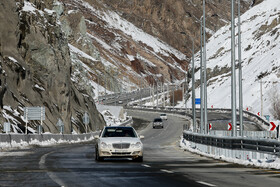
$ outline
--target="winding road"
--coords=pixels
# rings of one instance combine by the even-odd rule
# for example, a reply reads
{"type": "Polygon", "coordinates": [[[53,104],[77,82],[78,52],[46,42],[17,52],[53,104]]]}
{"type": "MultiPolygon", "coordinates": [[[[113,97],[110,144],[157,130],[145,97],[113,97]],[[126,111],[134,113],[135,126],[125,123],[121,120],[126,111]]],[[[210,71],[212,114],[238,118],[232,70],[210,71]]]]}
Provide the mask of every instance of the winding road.
{"type": "Polygon", "coordinates": [[[33,147],[29,149],[24,149],[9,151],[1,151],[0,158],[0,186],[105,186],[186,186],[250,186],[254,187],[259,186],[279,186],[280,180],[280,171],[275,170],[251,168],[204,157],[180,149],[179,142],[186,119],[181,118],[177,116],[168,115],[168,120],[164,122],[164,129],[153,129],[150,122],[159,115],[158,113],[138,111],[128,111],[128,114],[137,118],[148,121],[148,123],[134,124],[135,126],[140,127],[144,124],[149,124],[139,130],[139,134],[144,135],[144,162],[140,163],[125,159],[119,160],[106,160],[103,162],[96,162],[94,158],[95,157],[94,142],[76,144],[60,145],[49,147],[33,147]]]}

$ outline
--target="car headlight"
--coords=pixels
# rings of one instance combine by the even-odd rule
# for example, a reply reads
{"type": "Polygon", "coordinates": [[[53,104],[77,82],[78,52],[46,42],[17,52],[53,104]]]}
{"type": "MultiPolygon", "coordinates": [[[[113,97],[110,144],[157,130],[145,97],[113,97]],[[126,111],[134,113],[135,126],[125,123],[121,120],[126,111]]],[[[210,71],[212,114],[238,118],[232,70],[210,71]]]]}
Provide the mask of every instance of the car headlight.
{"type": "Polygon", "coordinates": [[[107,149],[105,148],[111,148],[112,145],[110,144],[106,144],[105,142],[101,142],[100,144],[101,148],[107,149]]]}
{"type": "Polygon", "coordinates": [[[141,142],[138,142],[134,144],[131,144],[131,148],[141,148],[142,146],[141,142]]]}

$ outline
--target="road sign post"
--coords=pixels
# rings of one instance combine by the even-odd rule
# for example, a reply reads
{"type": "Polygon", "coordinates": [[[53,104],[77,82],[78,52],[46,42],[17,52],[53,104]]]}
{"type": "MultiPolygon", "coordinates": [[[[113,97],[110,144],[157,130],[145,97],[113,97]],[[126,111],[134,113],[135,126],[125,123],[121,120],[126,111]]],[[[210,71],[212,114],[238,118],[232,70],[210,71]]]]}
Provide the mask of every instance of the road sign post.
{"type": "Polygon", "coordinates": [[[89,123],[89,116],[87,112],[86,111],[83,117],[83,122],[85,125],[85,129],[87,134],[87,127],[89,123]]]}
{"type": "Polygon", "coordinates": [[[211,131],[213,126],[212,127],[212,123],[209,123],[209,131],[211,131]]]}
{"type": "Polygon", "coordinates": [[[280,125],[279,123],[276,129],[277,131],[277,138],[279,141],[279,132],[280,134],[279,130],[280,131],[279,127],[280,129],[280,125]]]}
{"type": "Polygon", "coordinates": [[[195,98],[195,103],[196,105],[200,105],[201,103],[201,99],[199,98],[195,98]]]}
{"type": "Polygon", "coordinates": [[[59,127],[60,133],[61,134],[63,134],[64,130],[64,124],[61,119],[59,119],[56,125],[59,127]]]}
{"type": "MultiPolygon", "coordinates": [[[[41,121],[40,125],[42,126],[43,124],[43,120],[45,120],[45,107],[25,107],[24,110],[24,119],[26,122],[25,134],[27,134],[28,121],[33,120],[39,120],[41,121]]],[[[41,133],[40,131],[39,133],[41,133]]]]}
{"type": "Polygon", "coordinates": [[[231,131],[232,129],[232,124],[230,123],[228,123],[228,131],[231,131]]]}
{"type": "Polygon", "coordinates": [[[276,130],[276,124],[279,122],[275,121],[271,121],[270,124],[270,129],[268,130],[272,131],[276,130]]]}
{"type": "Polygon", "coordinates": [[[4,122],[4,132],[9,133],[10,131],[10,123],[8,122],[4,122]]]}

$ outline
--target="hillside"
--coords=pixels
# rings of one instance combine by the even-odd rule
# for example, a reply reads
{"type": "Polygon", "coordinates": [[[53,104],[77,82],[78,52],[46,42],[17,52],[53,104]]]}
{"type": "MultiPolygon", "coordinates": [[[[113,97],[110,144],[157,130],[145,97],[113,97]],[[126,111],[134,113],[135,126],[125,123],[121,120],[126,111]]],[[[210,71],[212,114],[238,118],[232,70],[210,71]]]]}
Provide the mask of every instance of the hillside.
{"type": "MultiPolygon", "coordinates": [[[[44,132],[51,132],[56,133],[60,131],[56,125],[60,117],[65,125],[65,133],[69,133],[73,131],[80,132],[86,131],[81,119],[84,112],[88,112],[91,118],[90,129],[95,130],[102,127],[105,123],[102,117],[96,109],[93,98],[86,96],[82,90],[77,88],[71,80],[71,74],[73,67],[71,61],[67,39],[62,32],[60,21],[56,18],[59,13],[60,3],[53,3],[53,0],[35,1],[4,1],[0,3],[0,85],[0,106],[1,110],[0,121],[1,126],[3,127],[4,122],[10,122],[12,126],[11,131],[14,133],[20,133],[25,132],[24,107],[39,106],[44,106],[46,109],[46,119],[43,125],[44,132]]],[[[28,133],[34,133],[41,121],[29,121],[28,133]]]]}
{"type": "MultiPolygon", "coordinates": [[[[58,133],[57,121],[60,117],[65,125],[65,132],[84,132],[85,128],[82,122],[82,116],[84,112],[88,112],[91,120],[90,129],[95,131],[106,124],[102,116],[96,109],[95,100],[98,95],[112,92],[129,91],[140,87],[147,86],[162,82],[167,83],[180,81],[185,77],[189,62],[191,38],[195,38],[196,48],[199,44],[198,32],[200,23],[195,20],[200,18],[202,14],[201,0],[152,1],[124,0],[117,1],[97,0],[46,0],[42,1],[32,0],[12,0],[1,2],[0,7],[0,81],[0,105],[1,111],[0,124],[9,121],[12,125],[12,132],[19,133],[24,132],[23,108],[29,106],[46,106],[46,119],[43,126],[45,132],[58,133]]],[[[206,3],[207,13],[207,38],[211,37],[220,27],[228,23],[230,12],[222,10],[230,6],[227,1],[212,0],[206,3]]],[[[263,0],[242,0],[242,13],[263,0]]],[[[36,131],[39,121],[32,121],[28,130],[31,134],[36,131]]]]}
{"type": "MultiPolygon", "coordinates": [[[[273,103],[276,99],[277,94],[279,98],[280,80],[280,55],[279,51],[280,47],[280,30],[280,1],[266,0],[265,1],[254,7],[243,14],[241,18],[242,48],[243,87],[244,103],[244,110],[247,109],[255,113],[261,112],[261,82],[262,80],[263,107],[264,115],[269,114],[272,118],[272,113],[271,109],[273,103]]],[[[208,107],[212,105],[216,108],[231,108],[231,68],[231,39],[230,24],[218,30],[209,40],[207,44],[207,61],[208,83],[208,107]]],[[[195,65],[198,71],[200,67],[199,54],[196,55],[195,65]]],[[[197,82],[199,82],[200,72],[199,70],[195,75],[197,82]]],[[[196,96],[199,97],[200,91],[198,86],[196,89],[196,96]]],[[[236,45],[237,43],[237,28],[236,30],[236,45]]],[[[190,107],[191,101],[187,101],[190,107]]],[[[237,79],[238,77],[238,68],[237,70],[237,79]]],[[[238,87],[238,78],[237,80],[237,89],[238,87]]],[[[236,58],[237,56],[237,48],[236,50],[236,58]]]]}

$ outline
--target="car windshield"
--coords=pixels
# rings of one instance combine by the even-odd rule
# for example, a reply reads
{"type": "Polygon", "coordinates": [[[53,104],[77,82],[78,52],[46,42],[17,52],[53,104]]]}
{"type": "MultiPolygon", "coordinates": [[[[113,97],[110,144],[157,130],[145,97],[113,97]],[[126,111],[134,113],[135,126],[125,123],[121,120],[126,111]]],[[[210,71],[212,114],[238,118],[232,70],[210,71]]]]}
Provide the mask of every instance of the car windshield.
{"type": "Polygon", "coordinates": [[[166,116],[166,114],[160,114],[160,116],[166,116]]]}
{"type": "Polygon", "coordinates": [[[126,127],[109,127],[105,128],[102,138],[103,137],[137,137],[133,129],[134,128],[126,127]]]}
{"type": "Polygon", "coordinates": [[[162,119],[161,118],[158,118],[154,119],[154,122],[162,122],[162,119]]]}

